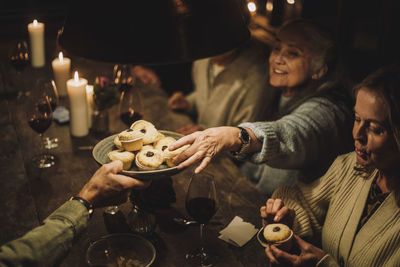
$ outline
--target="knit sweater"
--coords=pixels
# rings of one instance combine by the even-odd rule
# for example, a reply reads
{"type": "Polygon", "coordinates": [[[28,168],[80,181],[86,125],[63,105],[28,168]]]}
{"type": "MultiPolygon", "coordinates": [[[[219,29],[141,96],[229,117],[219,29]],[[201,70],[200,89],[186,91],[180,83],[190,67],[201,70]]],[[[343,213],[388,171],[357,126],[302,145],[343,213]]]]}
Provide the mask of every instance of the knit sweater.
{"type": "Polygon", "coordinates": [[[198,60],[193,63],[192,72],[192,78],[194,86],[194,91],[186,97],[189,102],[189,114],[197,118],[197,123],[205,128],[221,126],[225,125],[228,126],[237,125],[242,122],[249,121],[255,121],[263,119],[265,115],[265,99],[268,99],[268,91],[266,90],[268,78],[268,66],[265,51],[257,45],[250,44],[241,50],[234,60],[214,77],[213,64],[210,58],[198,60]]]}
{"type": "Polygon", "coordinates": [[[254,183],[258,190],[269,195],[279,186],[292,184],[294,181],[303,179],[312,180],[322,176],[336,157],[341,154],[349,152],[353,148],[351,135],[352,117],[351,105],[342,99],[333,100],[329,95],[340,90],[331,84],[329,90],[324,94],[312,97],[302,103],[291,112],[277,120],[240,124],[240,126],[249,128],[262,143],[262,149],[257,153],[248,156],[247,161],[241,168],[248,178],[254,183]]]}
{"type": "Polygon", "coordinates": [[[377,169],[367,173],[355,169],[356,163],[356,154],[352,152],[338,157],[323,177],[310,184],[298,182],[291,186],[281,187],[274,192],[273,197],[282,199],[286,206],[294,208],[296,213],[293,229],[296,233],[306,239],[314,241],[321,241],[323,250],[329,255],[317,264],[319,266],[380,266],[400,266],[400,210],[395,201],[394,192],[390,193],[380,206],[358,232],[356,232],[373,179],[377,173],[377,169]]]}

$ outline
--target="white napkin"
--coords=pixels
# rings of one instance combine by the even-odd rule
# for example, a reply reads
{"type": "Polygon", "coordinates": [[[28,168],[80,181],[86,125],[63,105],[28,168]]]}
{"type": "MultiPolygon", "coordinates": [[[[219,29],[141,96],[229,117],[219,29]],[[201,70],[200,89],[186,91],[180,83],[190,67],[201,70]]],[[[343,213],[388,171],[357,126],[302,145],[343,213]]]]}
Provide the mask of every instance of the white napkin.
{"type": "Polygon", "coordinates": [[[246,222],[244,222],[242,218],[238,216],[235,216],[233,220],[228,224],[229,225],[219,232],[220,234],[219,238],[229,243],[238,247],[242,247],[245,244],[257,233],[258,229],[254,227],[255,226],[250,223],[246,222]]]}

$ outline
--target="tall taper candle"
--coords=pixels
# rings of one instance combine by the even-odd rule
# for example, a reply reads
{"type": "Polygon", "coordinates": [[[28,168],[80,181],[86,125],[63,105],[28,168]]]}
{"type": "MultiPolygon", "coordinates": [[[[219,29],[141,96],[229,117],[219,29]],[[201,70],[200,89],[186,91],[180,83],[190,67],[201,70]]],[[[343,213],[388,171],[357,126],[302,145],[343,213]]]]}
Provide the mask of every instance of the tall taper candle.
{"type": "Polygon", "coordinates": [[[87,85],[86,88],[87,97],[88,113],[88,127],[91,128],[92,126],[92,120],[94,105],[94,98],[93,100],[94,94],[94,89],[93,85],[87,85]]]}
{"type": "Polygon", "coordinates": [[[67,80],[67,88],[69,100],[70,108],[70,127],[71,135],[78,137],[86,136],[89,132],[88,121],[88,115],[87,99],[86,90],[87,80],[79,77],[77,72],[74,73],[74,79],[67,80]]]}
{"type": "Polygon", "coordinates": [[[28,30],[30,39],[31,57],[31,63],[33,67],[43,67],[45,64],[45,52],[44,33],[45,27],[44,23],[41,23],[36,20],[32,21],[34,22],[28,24],[28,30]]]}
{"type": "Polygon", "coordinates": [[[52,62],[52,67],[55,80],[59,93],[60,96],[66,96],[67,94],[67,90],[66,83],[68,80],[70,76],[70,71],[71,61],[68,57],[63,57],[63,53],[59,51],[59,55],[58,58],[54,59],[52,62]]]}

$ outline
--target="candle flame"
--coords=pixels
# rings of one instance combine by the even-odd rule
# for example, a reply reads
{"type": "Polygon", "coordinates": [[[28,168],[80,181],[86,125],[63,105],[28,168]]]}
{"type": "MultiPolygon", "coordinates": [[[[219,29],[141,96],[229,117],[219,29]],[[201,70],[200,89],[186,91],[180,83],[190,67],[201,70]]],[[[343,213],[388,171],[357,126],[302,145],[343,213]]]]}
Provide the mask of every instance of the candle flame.
{"type": "Polygon", "coordinates": [[[79,78],[78,73],[79,72],[75,71],[74,76],[74,80],[77,82],[79,82],[79,78]]]}
{"type": "Polygon", "coordinates": [[[266,3],[266,9],[269,13],[270,12],[273,10],[273,3],[269,1],[266,3]]]}
{"type": "Polygon", "coordinates": [[[295,4],[295,0],[287,0],[288,5],[289,4],[293,4],[291,5],[295,4]]]}
{"type": "Polygon", "coordinates": [[[253,13],[255,12],[257,8],[255,3],[251,1],[249,2],[248,2],[247,6],[249,11],[252,13],[253,13]]]}
{"type": "Polygon", "coordinates": [[[59,52],[59,58],[60,62],[63,62],[63,53],[61,52],[59,52]]]}
{"type": "Polygon", "coordinates": [[[33,25],[36,26],[37,26],[38,22],[36,19],[34,20],[33,21],[33,25]]]}

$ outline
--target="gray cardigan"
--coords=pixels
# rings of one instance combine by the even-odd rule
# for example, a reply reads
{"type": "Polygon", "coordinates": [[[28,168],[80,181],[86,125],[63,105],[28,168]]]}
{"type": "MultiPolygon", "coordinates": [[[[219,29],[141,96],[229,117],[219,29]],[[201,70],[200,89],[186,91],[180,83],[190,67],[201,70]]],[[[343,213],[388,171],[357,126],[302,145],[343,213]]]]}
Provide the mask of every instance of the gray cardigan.
{"type": "Polygon", "coordinates": [[[262,141],[262,150],[245,158],[249,161],[242,165],[241,169],[260,191],[269,195],[279,186],[292,183],[297,180],[310,181],[319,177],[324,173],[337,155],[353,150],[351,135],[352,117],[351,105],[348,100],[349,95],[339,93],[340,88],[331,83],[326,83],[322,86],[328,88],[305,100],[289,113],[274,121],[243,123],[239,125],[251,129],[259,140],[262,141]]]}

